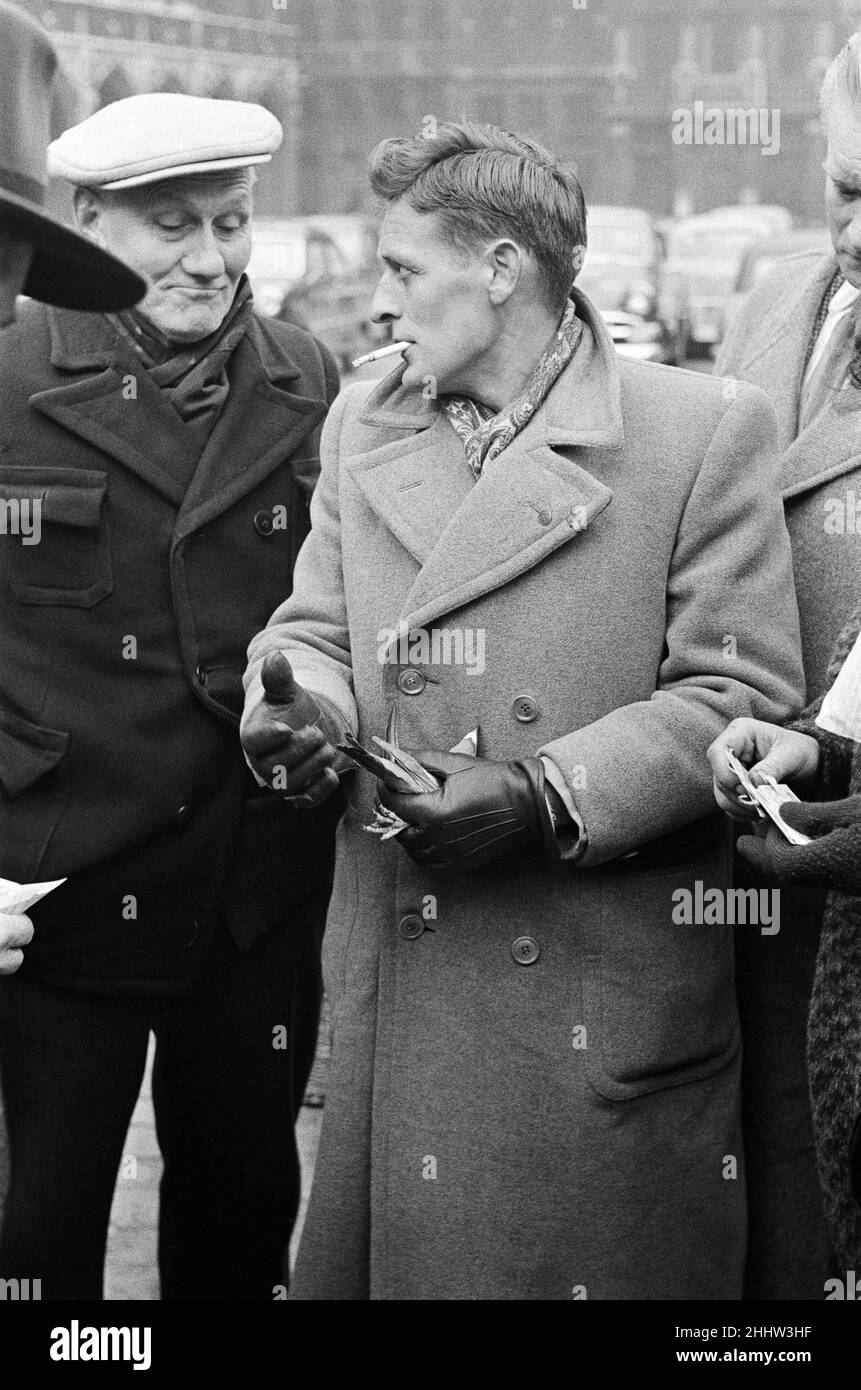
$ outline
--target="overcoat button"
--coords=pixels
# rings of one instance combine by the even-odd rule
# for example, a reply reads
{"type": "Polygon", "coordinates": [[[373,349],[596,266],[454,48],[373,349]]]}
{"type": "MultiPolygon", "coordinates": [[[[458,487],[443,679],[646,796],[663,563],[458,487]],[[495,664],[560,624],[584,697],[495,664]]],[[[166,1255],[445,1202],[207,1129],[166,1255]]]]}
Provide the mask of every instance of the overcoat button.
{"type": "Polygon", "coordinates": [[[404,915],[399,921],[397,930],[402,939],[409,940],[413,940],[421,936],[424,930],[424,921],[418,914],[413,913],[404,915]]]}
{"type": "Polygon", "coordinates": [[[426,678],[422,672],[414,669],[407,669],[400,672],[398,677],[397,684],[402,693],[409,695],[418,695],[423,691],[426,685],[426,678]]]}
{"type": "Polygon", "coordinates": [[[541,526],[549,526],[553,520],[553,514],[551,510],[547,509],[542,509],[537,513],[537,518],[541,526]]]}
{"type": "Polygon", "coordinates": [[[514,700],[512,706],[512,710],[517,720],[526,723],[534,721],[539,713],[539,708],[537,702],[533,697],[526,695],[519,695],[514,700]]]}
{"type": "Polygon", "coordinates": [[[253,522],[255,530],[262,536],[268,536],[272,534],[274,530],[274,523],[272,513],[264,509],[259,511],[254,515],[253,522]]]}
{"type": "Polygon", "coordinates": [[[183,804],[177,811],[175,819],[176,825],[181,828],[187,825],[191,818],[192,814],[192,806],[189,804],[183,804]]]}
{"type": "Polygon", "coordinates": [[[195,677],[199,685],[205,686],[207,682],[207,671],[204,665],[198,663],[195,670],[195,677]]]}
{"type": "Polygon", "coordinates": [[[528,936],[521,936],[514,941],[511,948],[512,957],[517,964],[527,966],[536,962],[540,954],[540,949],[536,941],[528,936]]]}

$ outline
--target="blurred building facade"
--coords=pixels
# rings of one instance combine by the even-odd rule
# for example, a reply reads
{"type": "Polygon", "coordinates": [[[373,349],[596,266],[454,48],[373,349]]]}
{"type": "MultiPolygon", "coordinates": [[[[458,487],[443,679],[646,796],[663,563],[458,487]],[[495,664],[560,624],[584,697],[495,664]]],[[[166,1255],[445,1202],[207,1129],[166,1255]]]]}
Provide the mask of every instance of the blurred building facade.
{"type": "Polygon", "coordinates": [[[532,132],[578,169],[590,202],[636,203],[660,215],[745,200],[784,203],[803,220],[821,220],[822,144],[816,101],[824,69],[849,34],[861,26],[861,0],[213,0],[204,8],[178,0],[19,0],[53,32],[81,115],[121,96],[144,90],[175,90],[261,101],[285,124],[285,145],[259,188],[259,208],[267,213],[352,212],[367,206],[367,152],[385,135],[421,131],[427,121],[462,115],[532,132]],[[672,141],[673,111],[699,101],[709,108],[757,108],[780,112],[780,152],[769,157],[757,146],[678,145],[672,141]]]}

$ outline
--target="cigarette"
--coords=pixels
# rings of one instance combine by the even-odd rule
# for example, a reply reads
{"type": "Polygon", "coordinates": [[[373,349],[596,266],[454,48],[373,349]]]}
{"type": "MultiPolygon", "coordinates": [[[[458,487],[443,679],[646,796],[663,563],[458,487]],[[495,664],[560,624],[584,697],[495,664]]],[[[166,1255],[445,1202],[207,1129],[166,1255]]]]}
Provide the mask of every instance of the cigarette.
{"type": "Polygon", "coordinates": [[[356,368],[393,354],[401,352],[406,348],[412,344],[408,341],[399,341],[390,344],[375,351],[363,355],[352,361],[352,366],[356,368]]]}

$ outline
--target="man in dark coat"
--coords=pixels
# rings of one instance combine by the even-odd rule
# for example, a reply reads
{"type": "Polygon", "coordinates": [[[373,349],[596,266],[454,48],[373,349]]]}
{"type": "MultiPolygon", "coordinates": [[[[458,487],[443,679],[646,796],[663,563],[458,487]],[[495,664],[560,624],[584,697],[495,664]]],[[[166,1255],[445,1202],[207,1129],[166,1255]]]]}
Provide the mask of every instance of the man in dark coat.
{"type": "MultiPolygon", "coordinates": [[[[861,331],[861,173],[861,35],[855,35],[828,70],[821,97],[827,138],[825,202],[833,246],[832,254],[806,253],[782,261],[758,284],[732,324],[716,364],[716,372],[764,388],[776,408],[782,452],[781,483],[792,550],[808,699],[814,701],[824,692],[831,651],[858,598],[858,545],[856,503],[861,473],[861,349],[852,371],[853,340],[861,331]]],[[[784,909],[780,937],[772,941],[742,931],[738,944],[738,980],[745,1045],[743,1093],[751,1223],[746,1291],[750,1299],[819,1299],[830,1267],[829,1247],[820,1195],[807,1082],[805,1036],[825,895],[817,885],[795,883],[783,893],[784,909]]]]}
{"type": "Polygon", "coordinates": [[[299,1174],[293,1127],[314,1050],[319,1000],[319,945],[331,878],[331,836],[338,809],[305,818],[253,781],[236,737],[246,645],[289,585],[318,468],[318,429],[338,386],[332,357],[307,333],[256,318],[247,281],[253,168],[277,149],[282,129],[262,107],[164,94],[115,103],[54,142],[50,166],[74,183],[77,222],[96,243],[119,253],[150,282],[140,310],[105,316],[28,307],[3,337],[0,379],[0,493],[38,522],[39,537],[1,534],[0,619],[4,657],[0,679],[0,875],[22,883],[67,880],[30,912],[36,929],[19,971],[0,981],[0,1057],[11,1158],[11,1182],[0,1246],[0,1277],[41,1278],[43,1298],[99,1298],[112,1193],[152,1031],[157,1039],[153,1094],[164,1167],[159,1224],[163,1298],[271,1299],[298,1204],[299,1174]]]}

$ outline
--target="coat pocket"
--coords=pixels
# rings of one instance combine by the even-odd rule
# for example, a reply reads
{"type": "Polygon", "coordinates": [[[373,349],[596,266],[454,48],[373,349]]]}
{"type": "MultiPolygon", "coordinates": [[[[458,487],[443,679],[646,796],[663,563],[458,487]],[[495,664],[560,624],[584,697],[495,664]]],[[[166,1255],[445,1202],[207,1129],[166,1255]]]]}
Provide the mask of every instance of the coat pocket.
{"type": "Polygon", "coordinates": [[[729,1064],[740,1046],[740,1035],[734,985],[732,925],[673,921],[680,901],[677,890],[686,890],[697,901],[696,883],[723,888],[729,880],[723,852],[699,857],[697,861],[651,872],[602,874],[599,912],[585,930],[584,1005],[587,1031],[586,1070],[591,1086],[606,1099],[624,1100],[708,1077],[729,1064]]]}
{"type": "Polygon", "coordinates": [[[10,713],[0,711],[0,875],[24,882],[36,878],[52,834],[69,800],[70,792],[68,770],[65,758],[69,737],[67,733],[40,726],[10,713]]]}
{"type": "Polygon", "coordinates": [[[107,473],[102,471],[53,468],[0,467],[0,497],[5,523],[6,577],[14,595],[23,603],[90,608],[113,591],[113,578],[108,519],[105,504],[107,473]]]}

